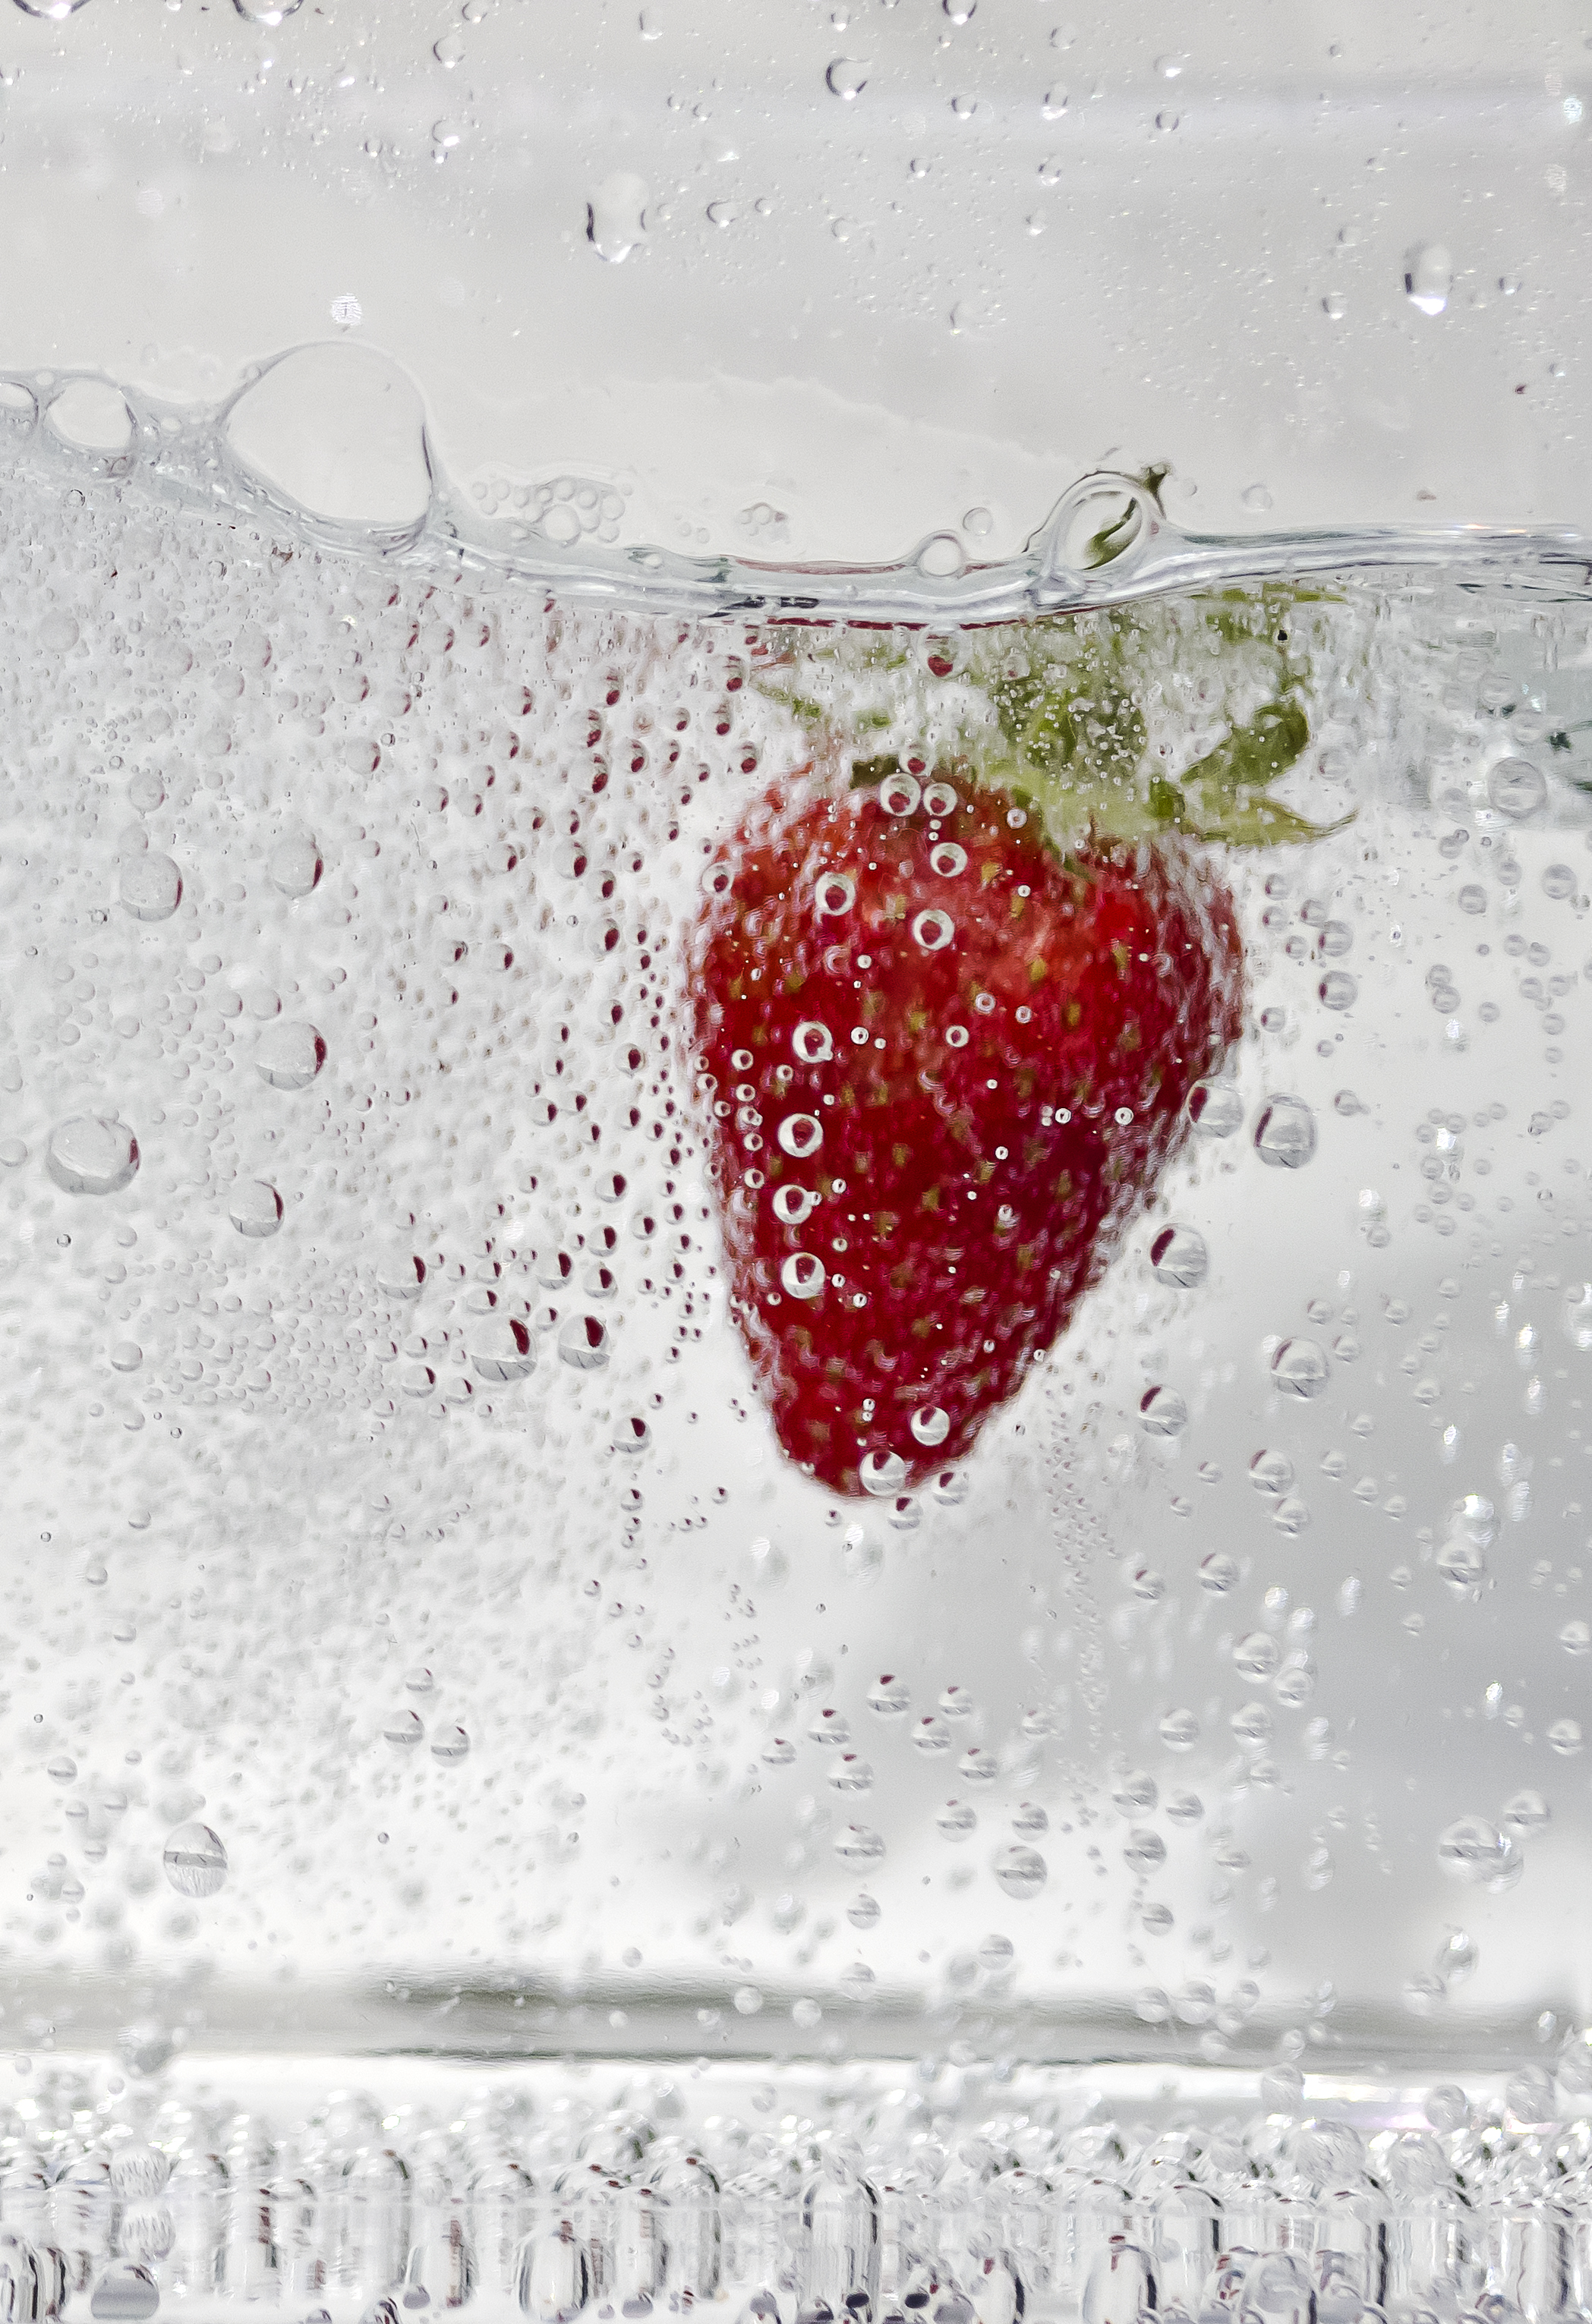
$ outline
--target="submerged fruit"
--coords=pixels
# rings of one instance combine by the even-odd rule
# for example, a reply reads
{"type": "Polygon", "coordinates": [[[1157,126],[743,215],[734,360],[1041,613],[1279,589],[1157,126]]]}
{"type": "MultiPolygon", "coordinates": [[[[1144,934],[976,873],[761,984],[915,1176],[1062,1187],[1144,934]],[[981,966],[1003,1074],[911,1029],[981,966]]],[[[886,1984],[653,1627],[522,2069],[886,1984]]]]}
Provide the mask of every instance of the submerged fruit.
{"type": "Polygon", "coordinates": [[[697,948],[694,1000],[699,1064],[710,1078],[733,1307],[785,1451],[835,1491],[899,1491],[967,1452],[984,1423],[1058,1335],[1180,1142],[1190,1087],[1217,1066],[1242,1027],[1243,952],[1231,897],[1178,834],[1115,842],[1090,833],[1058,854],[1041,820],[1004,788],[939,773],[928,783],[887,768],[879,784],[836,795],[813,788],[764,798],[710,865],[697,948]]]}

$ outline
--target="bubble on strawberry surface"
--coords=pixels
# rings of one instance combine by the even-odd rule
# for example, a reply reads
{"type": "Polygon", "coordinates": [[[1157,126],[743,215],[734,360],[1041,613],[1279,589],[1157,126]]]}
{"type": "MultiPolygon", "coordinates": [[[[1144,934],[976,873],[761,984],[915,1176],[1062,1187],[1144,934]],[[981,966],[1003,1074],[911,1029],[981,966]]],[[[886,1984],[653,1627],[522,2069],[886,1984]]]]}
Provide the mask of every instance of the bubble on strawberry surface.
{"type": "Polygon", "coordinates": [[[886,778],[880,787],[880,804],[885,813],[899,818],[912,814],[919,806],[921,796],[921,786],[911,774],[898,771],[886,778]]]}
{"type": "Polygon", "coordinates": [[[817,1152],[823,1141],[823,1127],[815,1115],[799,1113],[786,1116],[780,1123],[777,1133],[779,1146],[794,1159],[806,1159],[817,1152]]]}
{"type": "Polygon", "coordinates": [[[782,1224],[793,1227],[801,1225],[817,1207],[819,1198],[812,1191],[787,1183],[776,1189],[772,1198],[772,1208],[782,1224]]]}
{"type": "Polygon", "coordinates": [[[803,1064],[813,1065],[828,1061],[834,1054],[832,1037],[825,1024],[813,1020],[805,1020],[796,1025],[791,1037],[792,1050],[803,1064]]]}
{"type": "Polygon", "coordinates": [[[912,1435],[920,1444],[930,1447],[943,1443],[949,1433],[949,1416],[940,1406],[923,1406],[912,1413],[910,1425],[912,1435]]]}
{"type": "Polygon", "coordinates": [[[906,1463],[900,1454],[893,1452],[875,1451],[866,1454],[859,1464],[858,1474],[864,1490],[872,1496],[884,1498],[899,1494],[906,1482],[908,1472],[906,1463]]]}
{"type": "Polygon", "coordinates": [[[930,908],[916,914],[911,925],[913,939],[925,952],[933,953],[944,950],[953,942],[956,932],[955,923],[948,914],[937,908],[930,908]]]}
{"type": "Polygon", "coordinates": [[[823,1263],[811,1253],[791,1253],[781,1265],[780,1279],[784,1291],[791,1296],[804,1300],[815,1298],[825,1287],[827,1277],[823,1263]]]}
{"type": "Polygon", "coordinates": [[[941,842],[935,845],[930,852],[930,866],[938,876],[948,879],[958,877],[967,869],[968,859],[966,849],[954,843],[941,842]]]}
{"type": "Polygon", "coordinates": [[[850,873],[829,873],[820,874],[814,890],[814,906],[819,916],[825,918],[842,918],[850,911],[856,899],[856,882],[850,873]]]}

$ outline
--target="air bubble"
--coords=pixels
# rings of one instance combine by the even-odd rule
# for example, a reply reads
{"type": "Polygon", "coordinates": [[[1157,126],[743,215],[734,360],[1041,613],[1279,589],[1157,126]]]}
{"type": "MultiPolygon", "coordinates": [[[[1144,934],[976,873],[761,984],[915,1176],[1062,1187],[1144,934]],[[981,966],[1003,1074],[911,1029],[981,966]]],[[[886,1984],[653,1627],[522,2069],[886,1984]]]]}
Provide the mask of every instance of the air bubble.
{"type": "Polygon", "coordinates": [[[1547,796],[1547,781],[1537,767],[1521,757],[1508,757],[1495,763],[1487,778],[1488,797],[1493,808],[1511,821],[1524,821],[1542,807],[1547,796]]]}
{"type": "Polygon", "coordinates": [[[783,1152],[796,1159],[806,1159],[817,1152],[824,1141],[822,1127],[817,1117],[803,1112],[785,1117],[780,1123],[777,1133],[778,1142],[783,1152]]]}
{"type": "Polygon", "coordinates": [[[125,1190],[138,1172],[141,1157],[137,1138],[125,1123],[108,1116],[78,1116],[63,1120],[51,1131],[47,1148],[47,1170],[56,1185],[68,1194],[104,1195],[125,1190]]]}
{"type": "Polygon", "coordinates": [[[858,1468],[859,1480],[865,1492],[878,1498],[893,1497],[902,1492],[906,1483],[908,1472],[906,1462],[894,1452],[875,1451],[865,1456],[858,1468]]]}
{"type": "Polygon", "coordinates": [[[992,1866],[995,1878],[1003,1891],[1015,1901],[1025,1902],[1033,1900],[1043,1891],[1048,1877],[1048,1868],[1045,1858],[1036,1849],[1022,1842],[1006,1843],[995,1854],[992,1866]]]}
{"type": "Polygon", "coordinates": [[[218,1835],[208,1826],[197,1821],[183,1823],[171,1832],[163,1848],[162,1863],[166,1878],[172,1888],[189,1898],[204,1899],[216,1895],[226,1883],[228,1868],[227,1853],[218,1835]]]}
{"type": "Polygon", "coordinates": [[[283,1215],[282,1199],[277,1190],[265,1180],[240,1181],[234,1188],[228,1203],[228,1215],[235,1230],[247,1240],[264,1240],[278,1232],[283,1215]]]}
{"type": "Polygon", "coordinates": [[[256,1071],[264,1081],[276,1089],[294,1093],[310,1085],[324,1065],[327,1053],[324,1041],[313,1024],[281,1019],[267,1026],[259,1038],[253,1058],[256,1071]]]}
{"type": "Polygon", "coordinates": [[[1271,1373],[1275,1386],[1285,1394],[1302,1399],[1314,1399],[1324,1393],[1328,1384],[1330,1368],[1325,1352],[1316,1342],[1307,1339],[1285,1340],[1272,1358],[1271,1373]]]}
{"type": "Polygon", "coordinates": [[[1443,1830],[1437,1843],[1438,1861],[1449,1877],[1497,1893],[1513,1886],[1523,1868],[1523,1860],[1514,1841],[1481,1817],[1468,1816],[1456,1820],[1443,1830]]]}
{"type": "Polygon", "coordinates": [[[1189,1415],[1185,1399],[1173,1389],[1163,1386],[1154,1386],[1145,1392],[1140,1402],[1140,1425],[1147,1434],[1168,1438],[1179,1436],[1188,1425],[1189,1415]]]}
{"type": "Polygon", "coordinates": [[[1288,1456],[1279,1452],[1262,1450],[1252,1457],[1249,1466],[1250,1481],[1256,1490],[1266,1496],[1274,1498],[1286,1493],[1294,1481],[1294,1467],[1288,1456]]]}
{"type": "Polygon", "coordinates": [[[872,69],[869,60],[840,57],[832,60],[826,71],[826,83],[831,93],[847,102],[854,101],[865,87],[872,69]]]}
{"type": "Polygon", "coordinates": [[[320,880],[323,865],[316,841],[307,835],[292,835],[280,840],[270,854],[268,868],[272,883],[281,894],[294,900],[311,894],[320,880]]]}
{"type": "Polygon", "coordinates": [[[182,879],[178,866],[171,857],[157,853],[145,853],[124,858],[118,882],[118,901],[135,919],[155,924],[170,918],[176,912],[182,897],[182,879]]]}
{"type": "Polygon", "coordinates": [[[1213,1078],[1196,1083],[1187,1101],[1188,1116],[1196,1131],[1204,1138],[1217,1139],[1228,1138],[1241,1126],[1244,1110],[1242,1098],[1233,1083],[1213,1078]]]}
{"type": "Polygon", "coordinates": [[[605,1367],[609,1359],[609,1342],[606,1327],[599,1319],[588,1314],[571,1316],[560,1329],[557,1350],[561,1360],[578,1370],[589,1371],[605,1367]]]}
{"type": "Polygon", "coordinates": [[[525,1378],[532,1369],[536,1358],[527,1326],[517,1318],[491,1313],[473,1321],[467,1338],[467,1351],[471,1366],[478,1378],[491,1383],[507,1383],[525,1378]]]}
{"type": "Polygon", "coordinates": [[[1161,1230],[1152,1242],[1150,1257],[1156,1280],[1170,1286],[1186,1289],[1195,1288],[1205,1280],[1209,1259],[1203,1237],[1193,1228],[1172,1223],[1161,1230]]]}
{"type": "Polygon", "coordinates": [[[1444,244],[1435,243],[1414,245],[1406,255],[1402,284],[1412,305],[1429,317],[1435,317],[1446,310],[1452,287],[1453,266],[1449,253],[1444,244]]]}
{"type": "Polygon", "coordinates": [[[1298,1169],[1310,1161],[1316,1152],[1317,1132],[1313,1111],[1301,1098],[1278,1095],[1268,1100],[1257,1118],[1253,1135],[1254,1148],[1263,1162],[1273,1167],[1298,1169]]]}

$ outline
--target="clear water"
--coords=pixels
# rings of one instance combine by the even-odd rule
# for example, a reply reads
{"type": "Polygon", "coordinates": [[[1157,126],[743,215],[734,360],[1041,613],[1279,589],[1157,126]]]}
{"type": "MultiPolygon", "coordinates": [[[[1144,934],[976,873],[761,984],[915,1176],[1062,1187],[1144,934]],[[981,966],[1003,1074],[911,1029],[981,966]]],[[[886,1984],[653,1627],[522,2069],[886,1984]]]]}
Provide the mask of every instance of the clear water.
{"type": "MultiPolygon", "coordinates": [[[[1102,2322],[1155,2303],[1127,2260],[1084,2298],[1099,2249],[1178,2241],[1139,2213],[1162,2180],[1216,2188],[1175,2278],[1195,2313],[1218,2246],[1293,2250],[1323,2301],[1337,2282],[1312,2206],[1338,2189],[1368,2251],[1383,2209],[1579,2200],[1585,2130],[1542,2130],[1582,2103],[1587,2072],[1587,1145],[1582,1134],[1592,611],[1540,574],[1397,569],[1328,584],[1277,644],[1253,594],[1221,653],[1197,596],[1082,616],[1075,636],[1120,637],[1148,743],[1180,770],[1252,715],[1283,666],[1310,711],[1310,746],[1277,795],[1326,836],[1204,858],[1234,900],[1247,969],[1246,1028],[1223,1079],[1065,1333],[956,1472],[884,1500],[827,1491],[786,1460],[727,1301],[720,1200],[686,992],[704,862],[762,790],[810,755],[781,656],[801,654],[834,729],[904,755],[988,729],[981,670],[1021,633],[807,635],[551,604],[503,573],[317,547],[300,530],[206,513],[129,478],[19,464],[5,486],[1,1326],[9,1353],[0,1985],[16,2077],[0,2223],[68,2249],[68,2169],[134,2156],[87,2204],[77,2294],[116,2247],[171,2299],[216,2293],[215,2258],[268,2179],[303,2178],[308,2225],[263,2227],[225,2294],[362,2307],[454,2220],[491,2295],[553,2316],[570,2234],[597,2251],[590,2298],[707,2295],[699,2234],[726,2236],[722,2289],[804,2305],[954,2292],[1008,2324],[1016,2294],[1102,2322]],[[678,2209],[675,2240],[558,2180],[576,2153],[678,2209]],[[1375,2085],[1364,2132],[1427,2128],[1408,2153],[1300,2147],[1329,2090],[1343,2122],[1375,2085]],[[465,2218],[482,2157],[522,2162],[553,2210],[515,2209],[465,2218]],[[1075,2265],[1047,2239],[1093,2178],[1129,2190],[1075,2265]],[[847,2259],[883,2188],[923,2193],[922,2252],[885,2204],[884,2267],[847,2259]],[[743,2215],[700,2209],[687,2150],[753,2180],[743,2215]],[[391,2062],[413,2052],[495,2061],[487,2098],[391,2062]],[[1053,2069],[1139,2058],[1186,2076],[1155,2090],[1053,2069]],[[326,2094],[352,2072],[385,2092],[370,2114],[326,2094]],[[560,2246],[525,2276],[516,2254],[535,2224],[560,2246]],[[579,2058],[540,2081],[507,2061],[579,2058]]],[[[1488,2227],[1342,2293],[1450,2311],[1486,2293],[1544,2314],[1580,2299],[1567,2239],[1524,2260],[1488,2227]]],[[[1251,2287],[1254,2315],[1310,2297],[1286,2270],[1251,2287]]],[[[146,2313],[121,2276],[94,2314],[146,2313]]]]}

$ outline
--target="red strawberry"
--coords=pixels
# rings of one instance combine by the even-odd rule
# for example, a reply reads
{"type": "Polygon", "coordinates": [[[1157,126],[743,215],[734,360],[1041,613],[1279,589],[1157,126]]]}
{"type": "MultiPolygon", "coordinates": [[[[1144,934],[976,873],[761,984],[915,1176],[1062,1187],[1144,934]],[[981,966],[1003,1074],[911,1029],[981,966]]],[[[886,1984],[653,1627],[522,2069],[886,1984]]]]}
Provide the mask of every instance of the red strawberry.
{"type": "Polygon", "coordinates": [[[1177,833],[1117,844],[1089,831],[1063,856],[1048,843],[1041,818],[1005,789],[940,771],[923,788],[899,772],[867,790],[769,792],[711,865],[696,949],[695,1010],[699,1061],[711,1082],[733,1306],[785,1451],[836,1492],[898,1492],[961,1455],[1063,1328],[1180,1143],[1191,1084],[1215,1069],[1242,1028],[1243,954],[1231,897],[1177,833]]]}

